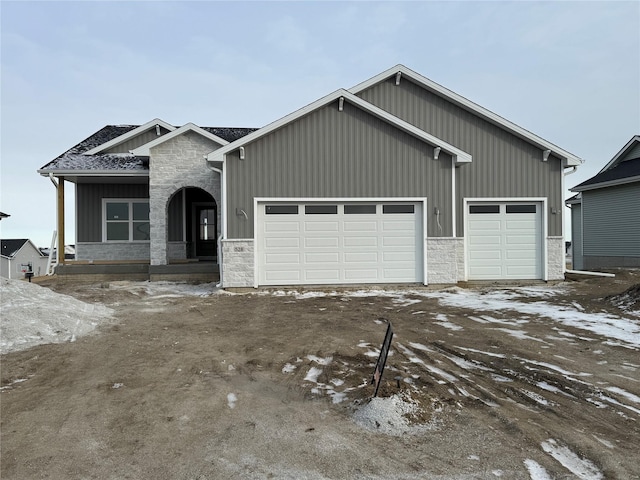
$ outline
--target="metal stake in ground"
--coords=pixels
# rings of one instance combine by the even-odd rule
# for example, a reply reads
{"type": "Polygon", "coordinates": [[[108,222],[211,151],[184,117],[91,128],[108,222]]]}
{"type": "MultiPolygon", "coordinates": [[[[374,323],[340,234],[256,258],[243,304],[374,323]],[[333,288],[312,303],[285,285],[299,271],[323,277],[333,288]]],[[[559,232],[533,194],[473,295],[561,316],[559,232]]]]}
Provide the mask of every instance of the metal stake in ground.
{"type": "Polygon", "coordinates": [[[373,397],[377,396],[379,386],[384,368],[385,367],[388,354],[393,335],[392,325],[388,321],[388,326],[381,349],[370,384],[374,384],[375,386],[373,397]]]}

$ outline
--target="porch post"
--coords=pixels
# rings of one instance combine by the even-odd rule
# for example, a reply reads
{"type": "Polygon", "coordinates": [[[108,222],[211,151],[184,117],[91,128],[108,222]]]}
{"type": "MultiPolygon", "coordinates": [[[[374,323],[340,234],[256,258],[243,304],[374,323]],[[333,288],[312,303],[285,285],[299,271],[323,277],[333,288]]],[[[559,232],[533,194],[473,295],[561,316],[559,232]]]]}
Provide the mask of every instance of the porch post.
{"type": "Polygon", "coordinates": [[[64,184],[64,177],[60,175],[57,187],[57,237],[58,241],[57,248],[57,260],[59,264],[65,264],[65,215],[64,184]]]}

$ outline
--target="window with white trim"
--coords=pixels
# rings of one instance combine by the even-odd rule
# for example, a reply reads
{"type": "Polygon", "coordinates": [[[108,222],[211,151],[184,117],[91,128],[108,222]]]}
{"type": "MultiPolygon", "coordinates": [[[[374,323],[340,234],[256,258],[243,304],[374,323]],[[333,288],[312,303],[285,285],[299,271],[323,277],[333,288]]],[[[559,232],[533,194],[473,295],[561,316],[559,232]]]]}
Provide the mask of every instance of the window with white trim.
{"type": "Polygon", "coordinates": [[[149,203],[148,199],[103,199],[103,241],[126,241],[133,242],[150,240],[149,203]]]}

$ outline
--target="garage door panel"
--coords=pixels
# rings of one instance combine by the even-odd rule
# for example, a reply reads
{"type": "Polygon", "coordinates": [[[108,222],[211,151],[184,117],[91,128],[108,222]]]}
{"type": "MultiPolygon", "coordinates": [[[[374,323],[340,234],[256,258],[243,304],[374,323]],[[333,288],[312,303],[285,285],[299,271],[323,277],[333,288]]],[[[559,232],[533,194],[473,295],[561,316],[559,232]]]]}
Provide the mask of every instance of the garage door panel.
{"type": "Polygon", "coordinates": [[[469,244],[472,246],[491,246],[500,245],[502,242],[502,236],[493,234],[491,235],[487,235],[479,236],[481,235],[474,236],[469,238],[469,244]]]}
{"type": "Polygon", "coordinates": [[[300,282],[300,272],[297,270],[270,270],[265,272],[266,281],[271,283],[284,281],[291,282],[300,282]]]}
{"type": "Polygon", "coordinates": [[[357,236],[343,236],[343,247],[354,247],[358,248],[365,247],[378,247],[378,237],[364,237],[359,235],[357,236]]]}
{"type": "Polygon", "coordinates": [[[305,270],[304,275],[304,279],[306,283],[319,283],[336,282],[340,280],[340,270],[336,268],[337,269],[309,269],[305,270]]]}
{"type": "Polygon", "coordinates": [[[298,264],[300,261],[300,255],[297,253],[286,253],[269,253],[265,255],[265,261],[268,265],[291,264],[298,264]]]}
{"type": "Polygon", "coordinates": [[[379,281],[378,270],[374,268],[353,269],[347,268],[345,271],[345,280],[351,282],[369,283],[379,281]]]}
{"type": "Polygon", "coordinates": [[[345,263],[373,263],[378,262],[378,252],[374,251],[375,252],[345,252],[343,256],[345,263]]]}
{"type": "Polygon", "coordinates": [[[313,263],[339,263],[339,252],[317,252],[315,253],[304,253],[304,262],[308,264],[313,263]]]}
{"type": "Polygon", "coordinates": [[[273,232],[277,233],[288,232],[300,232],[300,226],[298,222],[294,222],[290,221],[282,222],[272,221],[264,225],[264,232],[269,233],[273,232]]]}
{"type": "MultiPolygon", "coordinates": [[[[422,281],[423,276],[422,209],[420,203],[392,202],[377,203],[359,204],[337,204],[331,215],[317,212],[323,211],[317,203],[307,202],[296,205],[288,203],[292,211],[297,208],[298,214],[285,215],[265,214],[264,204],[259,205],[257,236],[258,285],[357,283],[404,282],[422,281]]],[[[277,202],[269,202],[270,207],[277,206],[277,202]]]]}
{"type": "Polygon", "coordinates": [[[344,223],[344,232],[376,232],[378,226],[377,222],[373,221],[364,221],[360,222],[354,221],[349,221],[344,223]]]}
{"type": "Polygon", "coordinates": [[[335,236],[330,237],[304,237],[304,244],[305,248],[322,248],[333,249],[338,248],[339,244],[339,238],[335,236]]]}
{"type": "Polygon", "coordinates": [[[304,232],[339,232],[339,223],[336,221],[304,221],[304,232]]]}
{"type": "Polygon", "coordinates": [[[416,257],[415,251],[385,251],[382,255],[383,262],[410,262],[415,265],[416,257]]]}
{"type": "Polygon", "coordinates": [[[300,239],[297,237],[265,237],[265,245],[269,248],[283,248],[287,249],[292,248],[299,248],[300,244],[300,239]]]}

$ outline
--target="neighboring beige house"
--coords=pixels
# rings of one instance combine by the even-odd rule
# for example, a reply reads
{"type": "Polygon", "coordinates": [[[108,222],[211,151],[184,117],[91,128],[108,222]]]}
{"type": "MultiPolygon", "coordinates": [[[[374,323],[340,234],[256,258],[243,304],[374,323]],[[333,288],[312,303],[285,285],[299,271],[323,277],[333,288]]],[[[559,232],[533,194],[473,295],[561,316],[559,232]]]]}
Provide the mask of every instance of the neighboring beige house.
{"type": "Polygon", "coordinates": [[[5,240],[1,240],[0,271],[0,276],[5,278],[14,279],[24,279],[26,272],[30,269],[34,276],[38,276],[45,275],[48,258],[28,239],[9,239],[5,240]]]}

